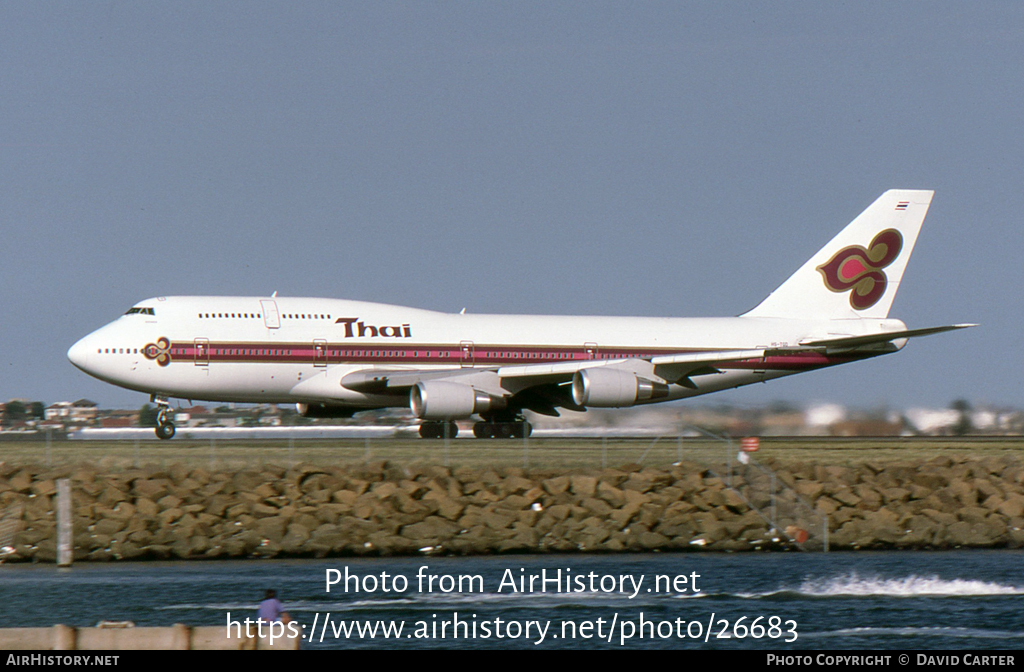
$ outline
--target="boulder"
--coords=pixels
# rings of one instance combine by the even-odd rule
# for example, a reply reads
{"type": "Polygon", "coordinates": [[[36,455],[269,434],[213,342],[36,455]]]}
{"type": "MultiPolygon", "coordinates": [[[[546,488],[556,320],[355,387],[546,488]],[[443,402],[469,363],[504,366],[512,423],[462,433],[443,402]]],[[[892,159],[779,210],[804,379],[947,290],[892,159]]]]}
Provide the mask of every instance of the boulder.
{"type": "Polygon", "coordinates": [[[1016,518],[1024,516],[1024,496],[1017,494],[1010,494],[1007,498],[996,507],[996,511],[1009,518],[1016,518]]]}
{"type": "Polygon", "coordinates": [[[542,486],[550,495],[558,495],[565,492],[568,489],[570,481],[569,477],[565,476],[546,479],[542,482],[542,486]]]}
{"type": "Polygon", "coordinates": [[[570,490],[576,495],[581,498],[588,498],[593,497],[596,492],[597,480],[595,477],[584,475],[574,475],[570,477],[570,490]]]}

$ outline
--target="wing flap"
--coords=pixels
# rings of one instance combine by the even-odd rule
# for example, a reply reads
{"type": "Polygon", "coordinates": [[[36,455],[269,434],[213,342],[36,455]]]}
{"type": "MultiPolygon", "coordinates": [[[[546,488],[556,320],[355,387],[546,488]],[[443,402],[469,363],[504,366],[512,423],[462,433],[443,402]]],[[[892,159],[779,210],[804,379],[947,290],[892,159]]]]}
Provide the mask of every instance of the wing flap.
{"type": "Polygon", "coordinates": [[[585,360],[552,364],[531,364],[502,367],[497,370],[498,375],[505,378],[544,376],[564,376],[570,379],[574,373],[582,369],[604,366],[621,367],[631,362],[645,361],[655,366],[680,365],[691,365],[695,368],[740,360],[764,357],[765,349],[710,351],[670,355],[661,355],[641,360],[635,359],[585,360]]]}
{"type": "Polygon", "coordinates": [[[679,384],[690,389],[697,389],[696,384],[691,380],[691,376],[721,373],[719,366],[725,365],[731,362],[752,359],[763,359],[766,355],[766,350],[762,349],[744,350],[708,351],[708,352],[658,356],[651,359],[656,374],[667,382],[679,384]]]}
{"type": "Polygon", "coordinates": [[[387,370],[381,369],[369,369],[352,372],[341,378],[341,385],[350,390],[373,394],[405,394],[418,383],[433,380],[457,380],[494,396],[505,396],[509,393],[501,387],[500,380],[493,370],[483,370],[471,368],[432,370],[398,369],[387,370]]]}
{"type": "Polygon", "coordinates": [[[450,378],[479,372],[472,369],[465,369],[423,370],[395,369],[391,370],[381,369],[368,369],[356,371],[345,375],[341,380],[341,385],[350,390],[369,393],[392,392],[398,392],[409,389],[417,383],[425,380],[450,378]]]}

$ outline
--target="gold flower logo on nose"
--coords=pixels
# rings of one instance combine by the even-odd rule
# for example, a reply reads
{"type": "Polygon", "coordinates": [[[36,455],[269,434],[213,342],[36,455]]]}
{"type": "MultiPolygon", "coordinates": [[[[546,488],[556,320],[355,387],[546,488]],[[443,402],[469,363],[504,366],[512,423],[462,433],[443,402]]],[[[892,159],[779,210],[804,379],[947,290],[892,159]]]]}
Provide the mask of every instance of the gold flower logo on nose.
{"type": "Polygon", "coordinates": [[[886,229],[875,236],[867,249],[858,245],[849,246],[839,251],[827,262],[816,268],[822,275],[826,286],[829,290],[838,293],[850,291],[850,304],[856,310],[863,310],[872,306],[881,299],[887,286],[887,277],[882,269],[893,263],[902,249],[903,242],[902,235],[896,229],[886,229]]]}
{"type": "Polygon", "coordinates": [[[153,360],[155,359],[159,366],[166,366],[171,362],[170,345],[168,339],[164,337],[160,337],[155,344],[151,343],[146,345],[143,350],[144,356],[148,359],[153,360]]]}

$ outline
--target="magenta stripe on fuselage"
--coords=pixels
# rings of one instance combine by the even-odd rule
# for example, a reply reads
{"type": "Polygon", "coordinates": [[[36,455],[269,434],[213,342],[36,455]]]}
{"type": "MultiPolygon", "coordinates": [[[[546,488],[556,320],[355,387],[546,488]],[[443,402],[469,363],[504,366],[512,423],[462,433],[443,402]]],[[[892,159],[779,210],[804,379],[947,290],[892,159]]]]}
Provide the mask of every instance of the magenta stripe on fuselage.
{"type": "MultiPolygon", "coordinates": [[[[477,365],[499,365],[552,363],[611,359],[646,358],[663,355],[700,353],[706,349],[616,348],[563,348],[508,346],[475,346],[464,352],[462,346],[382,346],[370,344],[363,346],[324,344],[322,351],[308,343],[296,344],[237,343],[203,343],[206,353],[201,357],[194,343],[172,343],[170,349],[171,361],[181,363],[209,362],[228,363],[311,363],[321,364],[364,363],[438,364],[470,363],[477,365]]],[[[811,352],[736,361],[719,367],[735,369],[750,369],[797,370],[829,366],[862,358],[850,355],[832,356],[811,352]]]]}

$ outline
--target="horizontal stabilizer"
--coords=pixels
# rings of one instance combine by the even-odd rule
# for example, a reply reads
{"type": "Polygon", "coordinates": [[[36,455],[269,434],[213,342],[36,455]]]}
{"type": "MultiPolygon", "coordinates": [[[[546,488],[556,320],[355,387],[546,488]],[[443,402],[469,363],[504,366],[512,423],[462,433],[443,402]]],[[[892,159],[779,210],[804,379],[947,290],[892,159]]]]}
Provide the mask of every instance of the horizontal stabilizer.
{"type": "Polygon", "coordinates": [[[860,336],[818,340],[803,341],[800,345],[810,347],[855,347],[877,343],[882,343],[898,339],[924,336],[956,330],[978,326],[974,324],[957,324],[945,326],[873,334],[860,336]]]}

